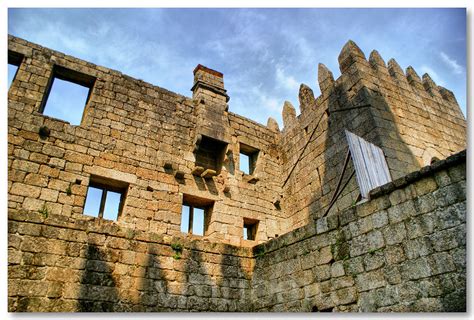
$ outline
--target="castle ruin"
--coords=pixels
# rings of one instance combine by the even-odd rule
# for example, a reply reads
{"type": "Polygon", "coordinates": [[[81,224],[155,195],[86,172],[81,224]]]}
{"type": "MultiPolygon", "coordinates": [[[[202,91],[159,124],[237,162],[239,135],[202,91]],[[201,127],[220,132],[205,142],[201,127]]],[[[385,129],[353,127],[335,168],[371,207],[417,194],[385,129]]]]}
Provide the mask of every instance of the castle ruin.
{"type": "Polygon", "coordinates": [[[283,103],[283,129],[271,117],[266,126],[231,112],[222,73],[200,65],[195,68],[191,99],[114,71],[9,35],[8,50],[9,63],[19,67],[8,93],[8,304],[10,312],[142,311],[312,311],[367,312],[466,311],[466,121],[452,92],[437,85],[426,73],[421,79],[411,66],[404,72],[393,58],[386,63],[376,50],[367,58],[354,42],[348,41],[338,57],[341,75],[337,80],[322,63],[317,69],[321,96],[315,97],[311,88],[302,83],[299,94],[299,116],[289,102],[283,103]],[[80,125],[45,115],[55,78],[85,87],[88,93],[80,125]],[[114,198],[115,211],[108,211],[114,198]],[[246,171],[240,164],[246,158],[246,171]]]}

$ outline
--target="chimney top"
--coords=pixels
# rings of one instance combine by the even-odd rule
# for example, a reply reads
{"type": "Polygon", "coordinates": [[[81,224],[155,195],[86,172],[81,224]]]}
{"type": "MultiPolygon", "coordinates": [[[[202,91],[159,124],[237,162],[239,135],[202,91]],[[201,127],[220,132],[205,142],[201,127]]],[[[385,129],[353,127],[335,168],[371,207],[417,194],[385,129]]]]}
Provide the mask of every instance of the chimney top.
{"type": "Polygon", "coordinates": [[[230,99],[225,90],[224,85],[223,73],[217,71],[204,66],[199,63],[193,71],[194,77],[194,83],[191,89],[193,92],[193,99],[202,95],[207,96],[209,101],[213,100],[216,102],[222,100],[221,103],[226,103],[230,99]]]}
{"type": "Polygon", "coordinates": [[[209,68],[200,64],[198,64],[194,70],[193,73],[194,74],[200,70],[204,71],[205,72],[222,78],[223,77],[223,73],[217,71],[209,68]]]}

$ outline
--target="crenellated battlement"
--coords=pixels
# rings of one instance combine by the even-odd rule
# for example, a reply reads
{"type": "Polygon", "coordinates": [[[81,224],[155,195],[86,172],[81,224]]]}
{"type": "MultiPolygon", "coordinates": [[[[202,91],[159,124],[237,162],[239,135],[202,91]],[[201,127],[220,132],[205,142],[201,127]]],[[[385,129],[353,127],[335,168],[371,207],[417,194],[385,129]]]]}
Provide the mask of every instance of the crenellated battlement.
{"type": "MultiPolygon", "coordinates": [[[[318,103],[316,102],[327,99],[336,88],[349,87],[353,86],[358,81],[364,81],[369,80],[376,85],[378,80],[389,81],[395,86],[404,90],[409,90],[414,94],[421,98],[426,98],[428,93],[432,99],[441,98],[450,105],[456,105],[459,110],[459,107],[453,93],[447,89],[437,85],[426,72],[421,79],[412,66],[408,66],[405,72],[394,58],[389,59],[387,65],[377,50],[373,50],[367,60],[363,51],[359,48],[355,42],[349,40],[341,51],[338,58],[341,76],[335,80],[332,72],[322,63],[318,63],[318,84],[320,89],[321,95],[315,98],[313,91],[307,84],[301,84],[299,92],[300,113],[310,112],[308,111],[318,103]]],[[[283,114],[288,113],[288,108],[283,107],[283,114]]]]}

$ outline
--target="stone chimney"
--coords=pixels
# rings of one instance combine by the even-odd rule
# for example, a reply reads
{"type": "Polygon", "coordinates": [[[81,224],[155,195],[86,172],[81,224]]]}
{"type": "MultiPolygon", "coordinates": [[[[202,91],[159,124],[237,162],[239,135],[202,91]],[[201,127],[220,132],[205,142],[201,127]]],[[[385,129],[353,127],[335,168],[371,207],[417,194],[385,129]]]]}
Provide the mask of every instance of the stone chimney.
{"type": "Polygon", "coordinates": [[[219,105],[226,106],[226,104],[230,99],[226,92],[224,86],[223,75],[222,73],[206,67],[200,64],[198,64],[194,71],[194,83],[191,89],[193,92],[193,99],[202,102],[199,100],[204,99],[204,103],[210,105],[219,105]]]}
{"type": "Polygon", "coordinates": [[[222,73],[199,64],[193,71],[194,77],[194,82],[191,90],[193,93],[193,99],[196,105],[195,111],[197,116],[196,125],[196,130],[197,136],[202,135],[227,143],[231,142],[231,133],[228,125],[228,107],[227,103],[230,99],[224,87],[223,75],[222,73]]]}

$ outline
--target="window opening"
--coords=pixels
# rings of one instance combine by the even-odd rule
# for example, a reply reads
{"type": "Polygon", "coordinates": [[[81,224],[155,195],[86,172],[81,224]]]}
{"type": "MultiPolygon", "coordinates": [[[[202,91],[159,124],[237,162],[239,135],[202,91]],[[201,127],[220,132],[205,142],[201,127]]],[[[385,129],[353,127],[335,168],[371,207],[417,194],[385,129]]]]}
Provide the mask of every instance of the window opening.
{"type": "Polygon", "coordinates": [[[257,231],[258,225],[258,220],[244,218],[243,229],[243,239],[246,240],[256,240],[257,231]]]}
{"type": "Polygon", "coordinates": [[[241,143],[240,146],[239,169],[246,174],[251,175],[253,175],[256,167],[259,151],[258,149],[249,146],[241,143]]]}
{"type": "Polygon", "coordinates": [[[17,74],[19,67],[21,64],[23,60],[23,55],[20,54],[12,51],[8,51],[8,86],[10,87],[17,74]]]}
{"type": "Polygon", "coordinates": [[[8,65],[8,86],[10,87],[17,73],[19,67],[15,65],[9,64],[8,65]]]}
{"type": "Polygon", "coordinates": [[[128,185],[125,183],[107,179],[94,177],[91,180],[87,193],[83,214],[109,220],[118,220],[122,210],[128,185]]]}
{"type": "Polygon", "coordinates": [[[205,199],[185,195],[183,201],[181,216],[181,232],[196,235],[202,236],[206,235],[210,217],[213,205],[213,201],[205,199]]]}
{"type": "Polygon", "coordinates": [[[239,166],[240,170],[244,172],[246,174],[250,174],[250,161],[249,156],[243,153],[240,153],[240,162],[239,166]]]}
{"type": "Polygon", "coordinates": [[[84,110],[90,96],[91,90],[95,82],[95,78],[81,73],[58,66],[54,66],[53,71],[40,111],[45,115],[64,120],[73,125],[79,125],[82,120],[84,110]]]}
{"type": "Polygon", "coordinates": [[[187,205],[183,205],[182,210],[181,232],[197,235],[204,236],[204,223],[205,209],[191,206],[187,205]]]}

